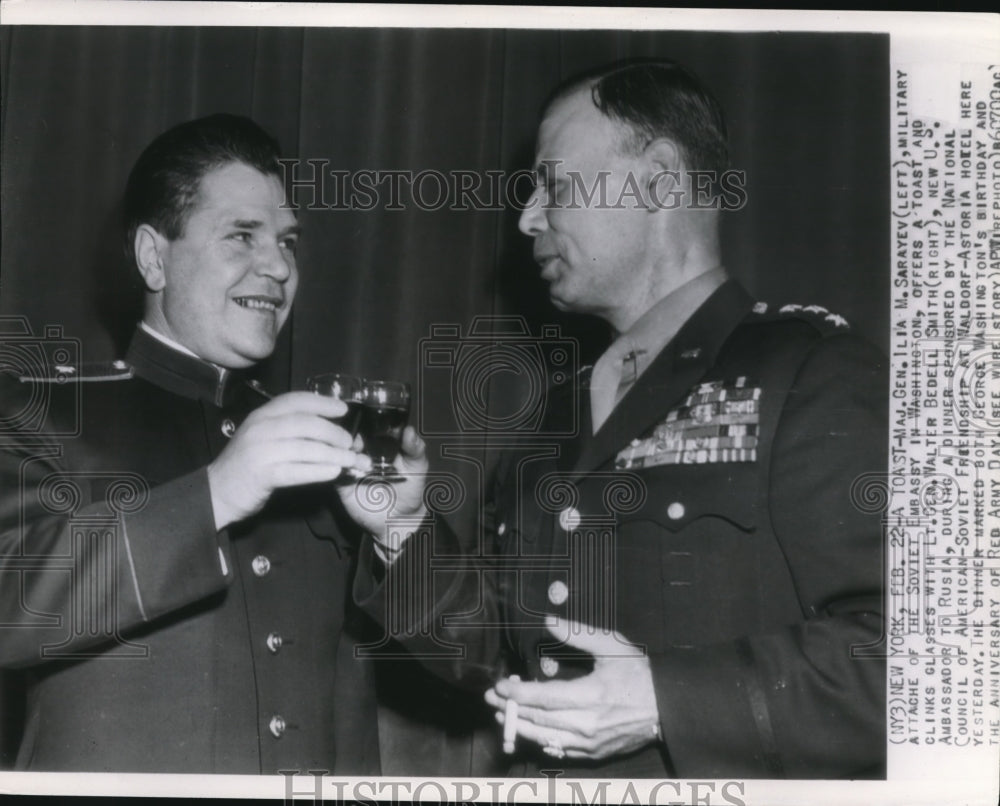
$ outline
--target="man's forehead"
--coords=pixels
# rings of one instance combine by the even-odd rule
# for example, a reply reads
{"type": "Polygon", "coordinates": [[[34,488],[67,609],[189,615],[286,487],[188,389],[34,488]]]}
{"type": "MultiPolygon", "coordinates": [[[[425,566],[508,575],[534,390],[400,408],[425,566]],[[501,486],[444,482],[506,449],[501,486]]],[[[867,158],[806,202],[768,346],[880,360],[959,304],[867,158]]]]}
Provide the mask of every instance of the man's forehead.
{"type": "Polygon", "coordinates": [[[274,175],[263,173],[247,164],[233,162],[214,168],[202,177],[195,200],[195,208],[220,217],[248,220],[255,220],[264,215],[277,217],[281,220],[295,221],[294,211],[285,205],[285,193],[280,179],[274,175]]]}
{"type": "Polygon", "coordinates": [[[610,142],[618,136],[618,126],[601,112],[594,104],[589,85],[585,85],[554,101],[547,110],[540,125],[536,145],[536,169],[544,160],[565,160],[571,158],[575,152],[582,148],[601,144],[606,140],[610,142]]]}

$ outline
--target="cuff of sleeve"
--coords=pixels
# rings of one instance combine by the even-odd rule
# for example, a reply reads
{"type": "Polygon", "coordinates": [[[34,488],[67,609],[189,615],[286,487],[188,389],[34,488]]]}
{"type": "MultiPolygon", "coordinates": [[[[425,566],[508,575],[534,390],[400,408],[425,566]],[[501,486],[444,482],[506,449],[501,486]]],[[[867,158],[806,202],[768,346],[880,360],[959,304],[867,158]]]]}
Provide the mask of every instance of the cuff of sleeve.
{"type": "Polygon", "coordinates": [[[227,573],[220,574],[220,559],[226,567],[225,557],[229,554],[229,539],[226,531],[216,532],[208,482],[207,472],[204,468],[157,487],[151,491],[148,503],[143,509],[123,518],[123,534],[134,594],[144,619],[148,620],[223,589],[230,577],[227,573]]]}
{"type": "Polygon", "coordinates": [[[385,573],[385,567],[375,551],[375,539],[369,534],[365,534],[358,555],[356,571],[352,588],[352,597],[356,605],[365,609],[375,601],[380,592],[385,573]]]}
{"type": "MultiPolygon", "coordinates": [[[[366,534],[358,555],[358,565],[352,590],[354,603],[378,619],[383,617],[381,603],[385,593],[385,580],[391,569],[394,574],[406,573],[402,569],[412,570],[413,566],[427,551],[421,544],[430,542],[430,536],[427,530],[416,528],[399,550],[385,549],[372,533],[366,534]]],[[[421,523],[426,524],[426,517],[421,523]]]]}
{"type": "Polygon", "coordinates": [[[676,774],[680,777],[780,777],[780,769],[773,769],[777,761],[761,739],[761,721],[769,726],[769,714],[750,662],[730,645],[716,647],[673,650],[650,658],[660,720],[660,734],[669,753],[676,774]]]}

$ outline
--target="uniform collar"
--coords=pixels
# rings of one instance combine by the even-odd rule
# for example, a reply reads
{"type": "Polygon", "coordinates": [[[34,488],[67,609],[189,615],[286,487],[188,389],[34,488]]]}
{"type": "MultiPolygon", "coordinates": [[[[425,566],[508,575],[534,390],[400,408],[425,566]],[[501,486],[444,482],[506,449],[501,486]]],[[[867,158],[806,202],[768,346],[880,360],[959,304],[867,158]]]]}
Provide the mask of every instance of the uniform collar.
{"type": "Polygon", "coordinates": [[[231,400],[235,390],[243,384],[240,374],[205,361],[181,346],[171,342],[146,326],[140,325],[136,330],[129,348],[126,359],[137,375],[173,393],[192,399],[199,399],[220,406],[228,404],[231,400]]]}
{"type": "Polygon", "coordinates": [[[693,278],[658,301],[635,322],[628,330],[621,334],[616,341],[625,340],[634,356],[634,381],[671,340],[675,337],[682,327],[712,294],[725,283],[727,277],[726,268],[719,266],[693,278]]]}
{"type": "MultiPolygon", "coordinates": [[[[687,320],[673,338],[653,359],[646,371],[642,373],[601,427],[591,438],[581,440],[580,451],[572,456],[569,451],[563,462],[577,472],[589,472],[612,458],[622,446],[651,427],[682,399],[687,392],[715,363],[720,350],[733,331],[752,309],[753,300],[734,279],[723,283],[687,320]]],[[[587,416],[587,429],[591,425],[587,416]]]]}
{"type": "Polygon", "coordinates": [[[665,347],[678,333],[682,327],[712,294],[725,283],[727,276],[724,267],[719,266],[702,273],[681,285],[657,301],[624,332],[620,333],[595,364],[591,378],[590,409],[592,426],[603,424],[612,410],[665,347]]]}

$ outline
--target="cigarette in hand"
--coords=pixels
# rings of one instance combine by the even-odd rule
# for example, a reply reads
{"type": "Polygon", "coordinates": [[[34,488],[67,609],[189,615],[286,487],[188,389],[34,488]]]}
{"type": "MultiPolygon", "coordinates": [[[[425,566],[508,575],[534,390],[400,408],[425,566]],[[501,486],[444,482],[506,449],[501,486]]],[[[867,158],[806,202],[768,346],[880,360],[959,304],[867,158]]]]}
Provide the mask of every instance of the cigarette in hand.
{"type": "MultiPolygon", "coordinates": [[[[511,754],[514,752],[517,733],[518,709],[518,703],[512,698],[507,700],[505,710],[505,715],[503,737],[503,750],[505,754],[511,754]]],[[[509,678],[516,683],[520,681],[519,676],[513,675],[509,678]]]]}

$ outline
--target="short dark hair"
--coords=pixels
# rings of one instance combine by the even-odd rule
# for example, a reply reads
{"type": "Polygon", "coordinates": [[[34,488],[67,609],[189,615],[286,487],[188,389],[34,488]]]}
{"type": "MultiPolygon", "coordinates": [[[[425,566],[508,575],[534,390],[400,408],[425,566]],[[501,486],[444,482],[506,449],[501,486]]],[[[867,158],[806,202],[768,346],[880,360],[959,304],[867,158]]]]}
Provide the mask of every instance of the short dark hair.
{"type": "Polygon", "coordinates": [[[725,120],[720,104],[695,75],[675,62],[663,59],[642,59],[614,63],[568,79],[555,89],[545,104],[546,111],[556,102],[573,92],[589,85],[594,104],[606,117],[624,123],[632,129],[635,135],[622,145],[628,150],[639,152],[652,140],[662,137],[670,139],[681,149],[689,169],[723,172],[729,167],[729,160],[725,120]]]}
{"type": "Polygon", "coordinates": [[[214,169],[233,162],[243,163],[264,173],[283,178],[279,161],[281,151],[278,142],[248,117],[220,113],[182,123],[159,135],[139,156],[127,180],[123,203],[126,253],[132,258],[136,231],[141,224],[148,224],[167,238],[173,240],[183,235],[184,226],[204,176],[214,169]]]}

